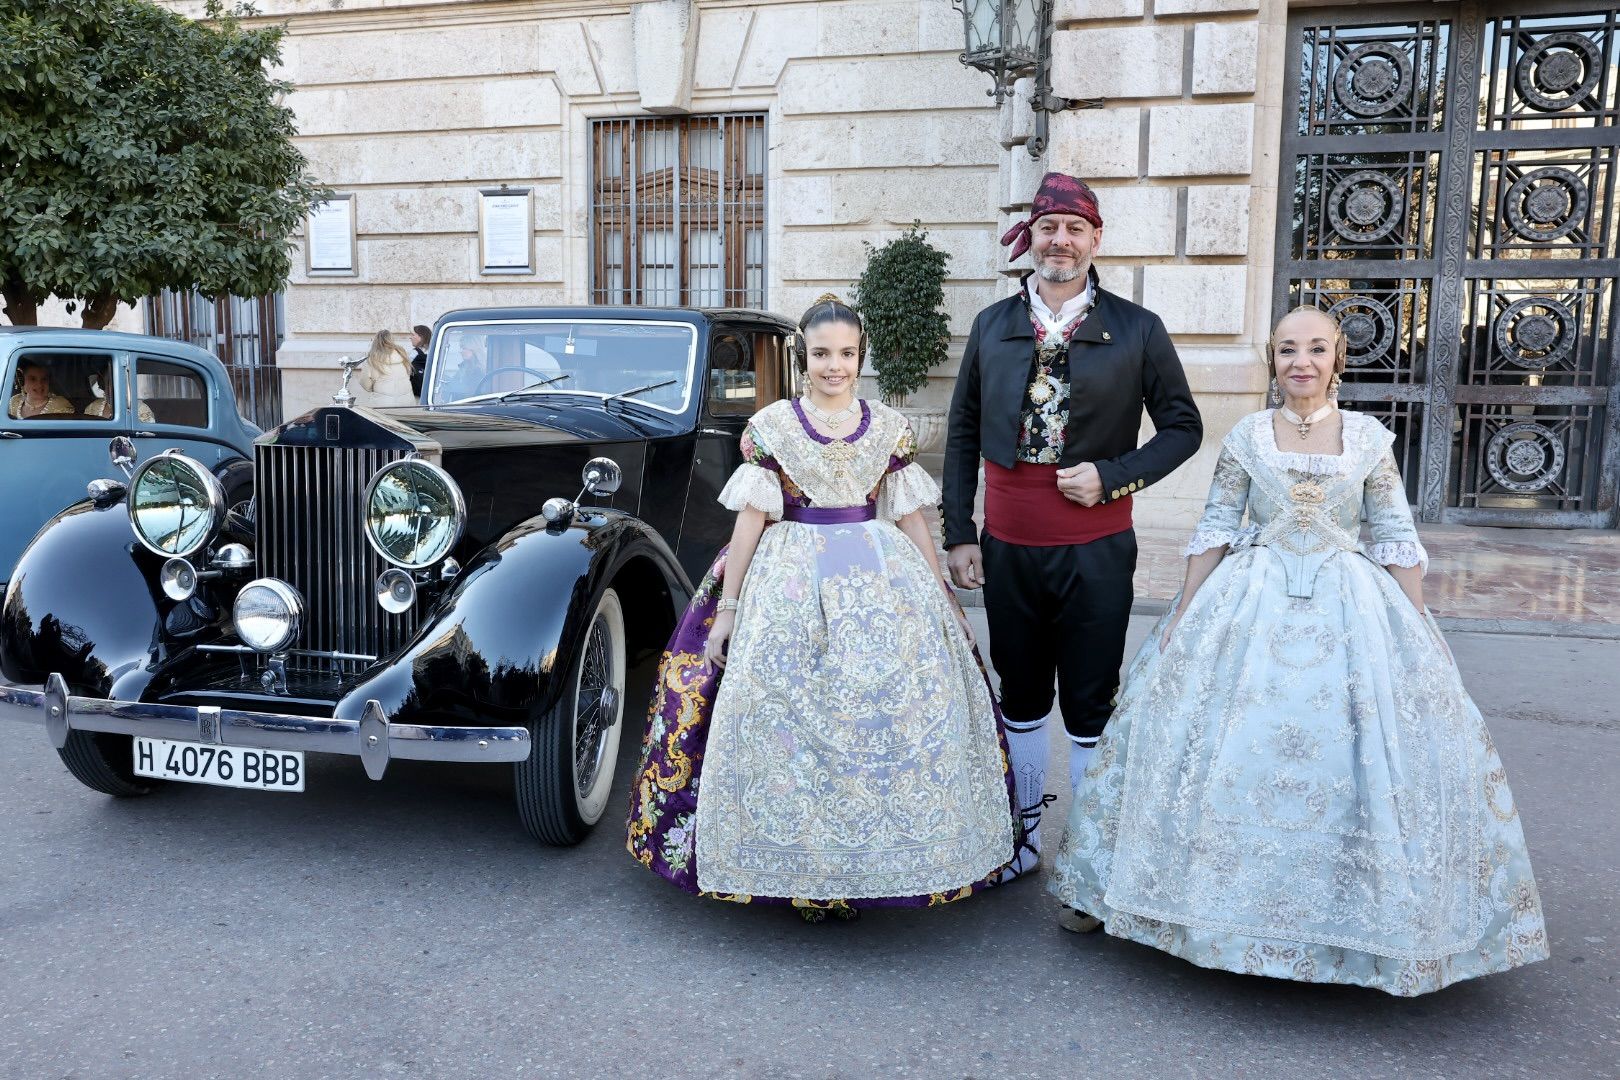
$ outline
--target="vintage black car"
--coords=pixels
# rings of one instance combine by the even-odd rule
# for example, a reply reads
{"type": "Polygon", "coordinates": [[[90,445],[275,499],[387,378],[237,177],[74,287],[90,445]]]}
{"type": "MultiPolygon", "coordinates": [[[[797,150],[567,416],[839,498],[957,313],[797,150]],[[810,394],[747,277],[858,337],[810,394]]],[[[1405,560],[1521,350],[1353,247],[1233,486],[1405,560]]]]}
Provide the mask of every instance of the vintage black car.
{"type": "Polygon", "coordinates": [[[374,779],[395,759],[515,763],[515,795],[523,826],[545,843],[577,843],[605,811],[624,719],[627,658],[660,648],[698,578],[728,537],[732,518],[715,499],[739,459],[738,438],[750,414],[793,389],[786,319],[753,311],[559,307],[455,311],[438,321],[420,406],[377,410],[334,404],[302,415],[256,440],[254,502],[231,512],[211,471],[178,450],[134,464],[127,441],[113,440],[124,480],[98,479],[87,498],[56,516],[19,559],[0,618],[0,712],[41,719],[70,772],[90,788],[114,795],[138,795],[165,779],[301,792],[305,752],[357,755],[374,779]]]}

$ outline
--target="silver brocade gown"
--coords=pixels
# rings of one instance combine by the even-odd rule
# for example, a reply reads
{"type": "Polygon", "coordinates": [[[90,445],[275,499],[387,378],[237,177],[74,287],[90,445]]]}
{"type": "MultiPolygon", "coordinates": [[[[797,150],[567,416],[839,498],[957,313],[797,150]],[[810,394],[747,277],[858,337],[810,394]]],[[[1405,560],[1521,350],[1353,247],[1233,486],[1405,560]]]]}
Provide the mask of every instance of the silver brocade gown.
{"type": "Polygon", "coordinates": [[[1158,646],[1168,614],[1133,660],[1115,712],[1076,796],[1050,888],[1062,902],[1103,918],[1108,933],[1162,949],[1201,966],[1313,982],[1349,983],[1410,996],[1547,957],[1547,935],[1517,811],[1497,751],[1432,618],[1415,610],[1384,566],[1425,563],[1385,427],[1364,413],[1344,412],[1344,454],[1310,455],[1279,451],[1269,410],[1243,418],[1224,442],[1208,503],[1187,553],[1228,545],[1232,549],[1196,593],[1164,652],[1158,646]],[[1363,514],[1371,527],[1370,547],[1357,540],[1363,514]]]}

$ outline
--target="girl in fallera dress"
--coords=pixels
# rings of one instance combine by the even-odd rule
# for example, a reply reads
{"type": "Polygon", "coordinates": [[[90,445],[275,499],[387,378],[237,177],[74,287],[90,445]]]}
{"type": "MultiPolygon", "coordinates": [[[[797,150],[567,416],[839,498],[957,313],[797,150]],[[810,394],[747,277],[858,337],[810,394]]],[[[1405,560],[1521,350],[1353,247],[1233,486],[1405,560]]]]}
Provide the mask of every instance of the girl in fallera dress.
{"type": "Polygon", "coordinates": [[[811,922],[871,906],[924,906],[959,899],[987,886],[1014,854],[1014,812],[1001,721],[960,610],[943,578],[922,510],[940,497],[933,479],[915,462],[916,439],[902,414],[854,394],[866,343],[858,314],[828,295],[805,312],[797,347],[809,392],[801,399],[773,403],[753,416],[741,441],[744,461],[719,498],[739,515],[729,546],[699,586],[662,660],[640,766],[633,780],[628,848],[640,862],[685,891],[740,903],[791,903],[811,922]]]}
{"type": "Polygon", "coordinates": [[[1191,539],[1184,587],[1133,662],[1115,711],[1079,784],[1051,885],[1069,930],[1096,929],[1158,948],[1204,967],[1313,982],[1355,984],[1407,996],[1547,958],[1547,935],[1517,810],[1493,742],[1423,601],[1424,550],[1418,538],[1387,430],[1369,414],[1338,411],[1334,396],[1347,354],[1338,324],[1315,308],[1301,308],[1281,320],[1270,342],[1273,408],[1243,418],[1223,442],[1204,516],[1191,539]],[[1358,539],[1365,516],[1371,543],[1358,539]]]}

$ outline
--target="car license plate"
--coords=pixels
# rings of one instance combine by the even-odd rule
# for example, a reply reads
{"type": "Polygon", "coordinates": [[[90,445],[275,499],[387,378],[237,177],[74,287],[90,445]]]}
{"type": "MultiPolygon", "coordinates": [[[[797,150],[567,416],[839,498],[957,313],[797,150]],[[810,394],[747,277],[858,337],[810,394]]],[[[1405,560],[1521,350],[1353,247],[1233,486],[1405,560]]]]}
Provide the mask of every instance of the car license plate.
{"type": "Polygon", "coordinates": [[[142,737],[134,737],[135,773],[142,776],[193,783],[249,789],[294,792],[304,792],[304,752],[200,744],[142,737]]]}

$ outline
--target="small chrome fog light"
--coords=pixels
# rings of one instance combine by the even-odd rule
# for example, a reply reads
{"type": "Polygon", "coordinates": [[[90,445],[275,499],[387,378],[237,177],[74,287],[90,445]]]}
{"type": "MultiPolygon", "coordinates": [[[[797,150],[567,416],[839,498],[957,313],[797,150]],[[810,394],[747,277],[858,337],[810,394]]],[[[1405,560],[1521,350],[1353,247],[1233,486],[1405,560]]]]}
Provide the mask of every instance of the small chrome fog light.
{"type": "Polygon", "coordinates": [[[297,592],[289,584],[274,578],[260,578],[248,583],[237,595],[233,610],[233,620],[236,632],[242,642],[257,651],[270,653],[285,650],[297,636],[303,613],[303,604],[297,592]]]}
{"type": "Polygon", "coordinates": [[[375,591],[377,602],[389,614],[401,614],[411,609],[416,599],[416,586],[410,575],[399,568],[390,568],[379,575],[376,581],[375,591]]]}
{"type": "Polygon", "coordinates": [[[159,577],[162,590],[167,597],[176,601],[184,601],[195,595],[197,584],[197,574],[192,565],[184,558],[170,558],[162,566],[159,577]]]}
{"type": "Polygon", "coordinates": [[[220,547],[215,554],[213,561],[215,567],[232,570],[242,570],[252,565],[254,561],[253,555],[245,545],[238,543],[229,543],[220,547]]]}

